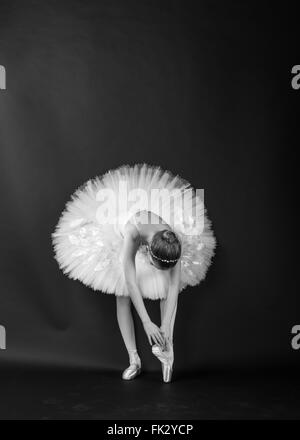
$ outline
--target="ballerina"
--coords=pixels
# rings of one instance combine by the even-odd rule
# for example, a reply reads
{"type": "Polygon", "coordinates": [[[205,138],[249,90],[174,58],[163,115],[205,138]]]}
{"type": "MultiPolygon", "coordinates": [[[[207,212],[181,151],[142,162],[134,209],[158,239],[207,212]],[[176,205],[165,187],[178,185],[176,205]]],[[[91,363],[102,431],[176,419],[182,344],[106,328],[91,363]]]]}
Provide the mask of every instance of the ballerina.
{"type": "Polygon", "coordinates": [[[123,166],[88,182],[77,190],[61,215],[55,231],[52,235],[56,258],[60,267],[70,278],[77,279],[97,291],[115,295],[117,319],[122,337],[129,356],[129,366],[122,372],[122,379],[129,380],[136,378],[142,371],[141,361],[136,344],[134,324],[131,308],[133,304],[141,320],[153,353],[161,363],[164,382],[171,382],[174,360],[174,349],[173,336],[179,293],[188,285],[194,286],[204,279],[214,253],[216,242],[211,228],[211,224],[206,215],[203,201],[187,181],[160,168],[144,164],[132,166],[123,166]],[[145,298],[160,301],[161,322],[159,327],[150,319],[144,302],[145,298]]]}

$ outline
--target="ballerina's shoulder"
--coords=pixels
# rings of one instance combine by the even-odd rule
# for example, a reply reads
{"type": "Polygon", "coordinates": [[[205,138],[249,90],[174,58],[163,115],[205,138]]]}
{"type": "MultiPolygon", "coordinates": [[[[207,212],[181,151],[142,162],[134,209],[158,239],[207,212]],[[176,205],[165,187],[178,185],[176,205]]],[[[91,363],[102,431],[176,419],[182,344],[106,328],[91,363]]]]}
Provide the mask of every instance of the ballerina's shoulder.
{"type": "Polygon", "coordinates": [[[134,241],[138,240],[141,237],[137,228],[133,223],[129,222],[125,225],[124,230],[124,238],[129,238],[134,241]]]}

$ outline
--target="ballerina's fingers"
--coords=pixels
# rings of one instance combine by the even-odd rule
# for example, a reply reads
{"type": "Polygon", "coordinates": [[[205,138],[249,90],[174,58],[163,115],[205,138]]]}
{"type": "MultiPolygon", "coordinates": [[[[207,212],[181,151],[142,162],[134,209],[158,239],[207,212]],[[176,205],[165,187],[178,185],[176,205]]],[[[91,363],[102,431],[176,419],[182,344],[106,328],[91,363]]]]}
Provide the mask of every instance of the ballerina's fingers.
{"type": "Polygon", "coordinates": [[[164,345],[164,338],[160,331],[158,331],[153,335],[156,342],[157,343],[160,345],[164,345]]]}
{"type": "Polygon", "coordinates": [[[152,347],[153,344],[156,344],[161,345],[161,344],[158,338],[155,338],[157,337],[153,334],[152,334],[148,336],[149,343],[152,347]]]}
{"type": "Polygon", "coordinates": [[[154,335],[151,335],[151,345],[160,344],[159,342],[154,335]]]}

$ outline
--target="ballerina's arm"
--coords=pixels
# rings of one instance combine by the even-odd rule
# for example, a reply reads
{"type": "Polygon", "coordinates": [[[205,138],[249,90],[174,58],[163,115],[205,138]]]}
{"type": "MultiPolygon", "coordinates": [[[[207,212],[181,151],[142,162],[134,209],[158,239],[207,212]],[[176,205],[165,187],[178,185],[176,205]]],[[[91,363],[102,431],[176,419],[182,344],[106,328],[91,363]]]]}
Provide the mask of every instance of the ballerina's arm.
{"type": "Polygon", "coordinates": [[[164,341],[159,328],[151,320],[147,312],[143,299],[136,281],[135,256],[139,246],[139,234],[135,227],[135,226],[129,224],[125,229],[124,242],[124,248],[122,258],[126,284],[129,294],[134,305],[142,322],[150,344],[151,345],[152,339],[154,343],[164,344],[164,341]]]}
{"type": "Polygon", "coordinates": [[[166,300],[166,310],[160,327],[170,327],[171,320],[175,307],[178,297],[179,291],[180,275],[181,269],[180,265],[180,261],[174,266],[174,267],[170,269],[170,282],[167,299],[166,300]]]}

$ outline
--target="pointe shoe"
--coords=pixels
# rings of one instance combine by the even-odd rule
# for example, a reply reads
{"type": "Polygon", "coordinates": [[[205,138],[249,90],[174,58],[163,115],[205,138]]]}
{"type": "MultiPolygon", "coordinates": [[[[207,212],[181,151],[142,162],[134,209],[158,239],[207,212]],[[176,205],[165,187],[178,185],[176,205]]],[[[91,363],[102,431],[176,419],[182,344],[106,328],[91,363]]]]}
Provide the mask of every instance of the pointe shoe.
{"type": "Polygon", "coordinates": [[[172,381],[173,365],[174,359],[173,344],[169,344],[169,350],[163,350],[159,345],[155,344],[152,347],[152,352],[160,361],[162,365],[162,367],[163,381],[167,383],[172,381]]]}
{"type": "Polygon", "coordinates": [[[122,374],[122,379],[125,380],[131,380],[138,376],[141,372],[141,361],[138,355],[136,350],[132,350],[131,352],[130,350],[130,363],[129,367],[124,370],[122,374]]]}
{"type": "Polygon", "coordinates": [[[122,379],[125,380],[131,380],[138,376],[141,372],[141,367],[137,364],[130,364],[128,368],[124,370],[124,371],[122,374],[122,379]]]}
{"type": "Polygon", "coordinates": [[[166,383],[171,382],[172,378],[173,369],[171,365],[162,364],[163,381],[166,383]]]}

